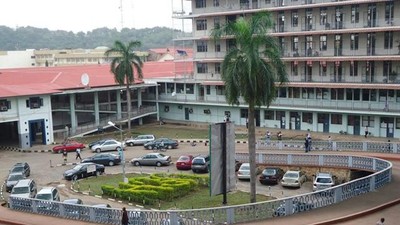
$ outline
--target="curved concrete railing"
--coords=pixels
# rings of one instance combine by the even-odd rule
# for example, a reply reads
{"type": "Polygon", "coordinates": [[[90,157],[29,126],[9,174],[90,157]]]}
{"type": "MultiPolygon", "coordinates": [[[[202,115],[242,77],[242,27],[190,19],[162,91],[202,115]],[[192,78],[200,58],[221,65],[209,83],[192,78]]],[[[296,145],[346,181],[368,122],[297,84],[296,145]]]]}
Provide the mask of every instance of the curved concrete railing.
{"type": "MultiPolygon", "coordinates": [[[[340,202],[358,195],[373,191],[383,186],[391,181],[392,169],[392,163],[388,161],[376,158],[357,156],[333,155],[291,154],[271,154],[257,153],[257,163],[267,164],[272,162],[276,165],[318,166],[333,167],[372,171],[371,175],[361,178],[327,189],[315,192],[264,202],[231,206],[210,208],[183,210],[171,210],[167,211],[161,210],[129,210],[129,216],[131,221],[135,224],[164,224],[163,222],[170,222],[165,224],[178,224],[179,219],[187,225],[210,224],[228,224],[243,223],[258,220],[262,220],[277,216],[283,216],[327,206],[340,202]]],[[[96,208],[91,206],[73,205],[65,204],[57,202],[49,202],[32,199],[9,197],[9,206],[11,209],[33,213],[105,224],[120,224],[121,210],[112,208],[96,208]]],[[[235,158],[243,162],[248,161],[248,153],[237,153],[235,158]]]]}

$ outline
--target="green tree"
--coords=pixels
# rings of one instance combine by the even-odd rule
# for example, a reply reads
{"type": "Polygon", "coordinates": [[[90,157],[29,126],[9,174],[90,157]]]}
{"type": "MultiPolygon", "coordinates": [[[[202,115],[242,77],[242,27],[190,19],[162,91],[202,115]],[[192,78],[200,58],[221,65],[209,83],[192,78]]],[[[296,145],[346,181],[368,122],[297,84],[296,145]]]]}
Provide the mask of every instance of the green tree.
{"type": "Polygon", "coordinates": [[[225,85],[225,94],[227,102],[232,105],[239,105],[239,99],[241,96],[248,105],[248,139],[249,157],[251,178],[250,181],[250,200],[252,203],[256,202],[256,166],[255,143],[256,145],[254,116],[256,107],[265,106],[269,107],[276,96],[277,86],[288,81],[284,63],[280,60],[281,51],[276,39],[268,34],[273,25],[272,21],[268,13],[259,13],[246,18],[240,17],[235,21],[229,22],[214,29],[211,35],[216,42],[224,38],[233,39],[234,45],[229,47],[221,66],[221,77],[225,85]]]}
{"type": "Polygon", "coordinates": [[[130,41],[127,46],[120,41],[115,41],[114,46],[110,49],[105,52],[105,56],[109,58],[110,57],[112,58],[110,70],[114,75],[115,80],[118,84],[122,85],[126,85],[127,108],[128,118],[128,131],[130,134],[131,128],[131,97],[130,86],[134,81],[135,69],[139,79],[142,79],[143,77],[142,69],[143,65],[141,58],[134,53],[133,49],[141,46],[141,42],[137,41],[130,41]]]}

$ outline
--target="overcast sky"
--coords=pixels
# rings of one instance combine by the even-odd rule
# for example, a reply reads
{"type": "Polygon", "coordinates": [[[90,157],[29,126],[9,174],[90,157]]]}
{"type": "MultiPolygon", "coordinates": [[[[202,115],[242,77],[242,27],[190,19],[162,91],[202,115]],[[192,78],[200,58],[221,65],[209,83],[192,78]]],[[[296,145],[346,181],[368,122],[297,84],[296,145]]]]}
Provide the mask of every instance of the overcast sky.
{"type": "MultiPolygon", "coordinates": [[[[81,31],[86,32],[98,28],[106,27],[111,29],[115,28],[119,30],[123,27],[139,29],[149,27],[162,26],[181,29],[182,25],[181,21],[172,19],[172,11],[177,11],[181,10],[181,0],[122,0],[122,14],[120,8],[121,0],[1,0],[0,5],[0,25],[2,25],[13,28],[30,26],[40,28],[47,28],[50,30],[63,30],[77,32],[81,31]]],[[[186,15],[190,10],[190,1],[183,0],[184,8],[186,15]]]]}

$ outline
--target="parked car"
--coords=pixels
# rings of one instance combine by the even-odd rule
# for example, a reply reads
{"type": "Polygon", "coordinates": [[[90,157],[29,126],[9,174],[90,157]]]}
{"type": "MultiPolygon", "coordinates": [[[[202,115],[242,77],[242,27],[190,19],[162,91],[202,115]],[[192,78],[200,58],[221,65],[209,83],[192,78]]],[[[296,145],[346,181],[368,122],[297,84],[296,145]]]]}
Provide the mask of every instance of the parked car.
{"type": "Polygon", "coordinates": [[[287,171],[282,178],[281,183],[282,186],[287,187],[301,187],[302,184],[306,181],[306,177],[304,172],[300,171],[287,171]]]}
{"type": "Polygon", "coordinates": [[[91,150],[98,153],[106,151],[120,151],[122,147],[123,149],[124,147],[121,142],[117,141],[114,139],[109,139],[107,140],[99,143],[93,146],[92,146],[91,150]]]}
{"type": "Polygon", "coordinates": [[[12,173],[22,173],[25,177],[29,177],[30,175],[31,170],[30,169],[30,165],[26,162],[19,162],[14,164],[9,171],[10,175],[12,173]]]}
{"type": "Polygon", "coordinates": [[[93,156],[82,159],[82,163],[93,162],[91,163],[101,164],[107,166],[113,166],[121,163],[121,159],[120,156],[112,153],[98,153],[94,155],[93,156]]]}
{"type": "Polygon", "coordinates": [[[138,158],[134,158],[129,162],[135,166],[155,166],[159,167],[164,165],[167,166],[171,164],[171,157],[163,154],[161,153],[150,153],[138,158]]]}
{"type": "Polygon", "coordinates": [[[63,175],[66,180],[75,180],[91,176],[97,176],[102,174],[106,171],[104,165],[92,163],[82,163],[77,165],[71,169],[65,171],[63,175]]]}
{"type": "Polygon", "coordinates": [[[75,204],[82,205],[83,203],[84,202],[80,199],[75,198],[73,199],[66,199],[62,202],[64,203],[69,204],[75,204]]]}
{"type": "Polygon", "coordinates": [[[260,183],[265,185],[270,184],[278,184],[279,182],[282,178],[285,172],[281,168],[275,167],[268,167],[264,169],[259,177],[259,181],[260,183]]]}
{"type": "Polygon", "coordinates": [[[248,163],[242,163],[242,164],[239,169],[237,173],[237,176],[239,180],[250,180],[250,164],[248,163]]]}
{"type": "Polygon", "coordinates": [[[191,168],[193,157],[194,159],[193,155],[183,155],[179,157],[176,163],[176,168],[179,170],[190,170],[191,168]]]}
{"type": "Polygon", "coordinates": [[[17,184],[19,180],[26,179],[25,175],[23,173],[17,172],[19,173],[13,173],[9,174],[7,178],[5,183],[6,185],[6,192],[11,192],[12,188],[17,184]]]}
{"type": "Polygon", "coordinates": [[[78,208],[72,205],[83,205],[83,201],[81,199],[77,198],[72,198],[74,199],[66,199],[62,202],[70,205],[65,205],[64,207],[65,215],[71,218],[78,218],[85,213],[81,208],[78,208]],[[73,206],[68,206],[71,205],[73,206]]]}
{"type": "Polygon", "coordinates": [[[334,186],[334,180],[331,174],[329,173],[318,173],[315,178],[313,184],[313,191],[322,190],[334,186]]]}
{"type": "MultiPolygon", "coordinates": [[[[309,203],[303,202],[294,201],[293,204],[292,211],[293,215],[295,213],[312,210],[315,207],[313,203],[309,203]]],[[[281,204],[279,207],[274,210],[274,212],[273,216],[276,217],[285,216],[286,214],[285,204],[281,204]]]]}
{"type": "Polygon", "coordinates": [[[92,149],[93,146],[97,144],[99,144],[109,139],[100,139],[102,140],[97,140],[89,143],[88,145],[89,149],[92,149]]]}
{"type": "Polygon", "coordinates": [[[151,134],[146,134],[148,135],[138,135],[138,136],[134,138],[130,138],[125,141],[125,144],[128,146],[143,145],[148,142],[153,141],[155,140],[155,136],[151,134]]]}
{"type": "Polygon", "coordinates": [[[10,196],[17,197],[30,198],[34,198],[37,192],[37,188],[36,183],[33,179],[22,179],[24,180],[19,180],[15,186],[12,189],[10,196]]]}
{"type": "Polygon", "coordinates": [[[191,168],[194,173],[205,172],[203,173],[208,173],[208,172],[210,168],[210,156],[208,155],[204,156],[197,156],[192,160],[192,164],[191,168]]]}
{"type": "Polygon", "coordinates": [[[51,201],[60,201],[60,195],[58,189],[54,187],[44,187],[37,193],[35,198],[37,199],[51,201]]]}
{"type": "Polygon", "coordinates": [[[62,153],[64,150],[68,152],[75,152],[77,148],[78,149],[82,149],[81,150],[85,148],[85,145],[82,143],[75,141],[67,141],[60,145],[54,146],[52,150],[54,154],[55,153],[62,153]]]}
{"type": "Polygon", "coordinates": [[[163,142],[164,147],[168,149],[178,148],[179,144],[177,140],[175,140],[168,138],[159,138],[153,141],[147,142],[144,146],[145,149],[151,150],[157,147],[157,146],[161,146],[163,142]]]}

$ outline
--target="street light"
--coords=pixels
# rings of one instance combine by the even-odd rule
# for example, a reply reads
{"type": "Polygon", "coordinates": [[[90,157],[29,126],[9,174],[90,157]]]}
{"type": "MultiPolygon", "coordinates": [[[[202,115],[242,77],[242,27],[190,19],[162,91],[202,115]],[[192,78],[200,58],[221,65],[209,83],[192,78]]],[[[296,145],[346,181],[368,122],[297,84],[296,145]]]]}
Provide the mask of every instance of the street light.
{"type": "Polygon", "coordinates": [[[125,171],[125,159],[123,149],[123,138],[122,134],[123,130],[115,125],[116,124],[110,121],[108,121],[108,125],[112,126],[118,130],[120,131],[121,146],[120,155],[122,168],[123,178],[124,183],[128,183],[128,179],[126,178],[125,171]]]}

